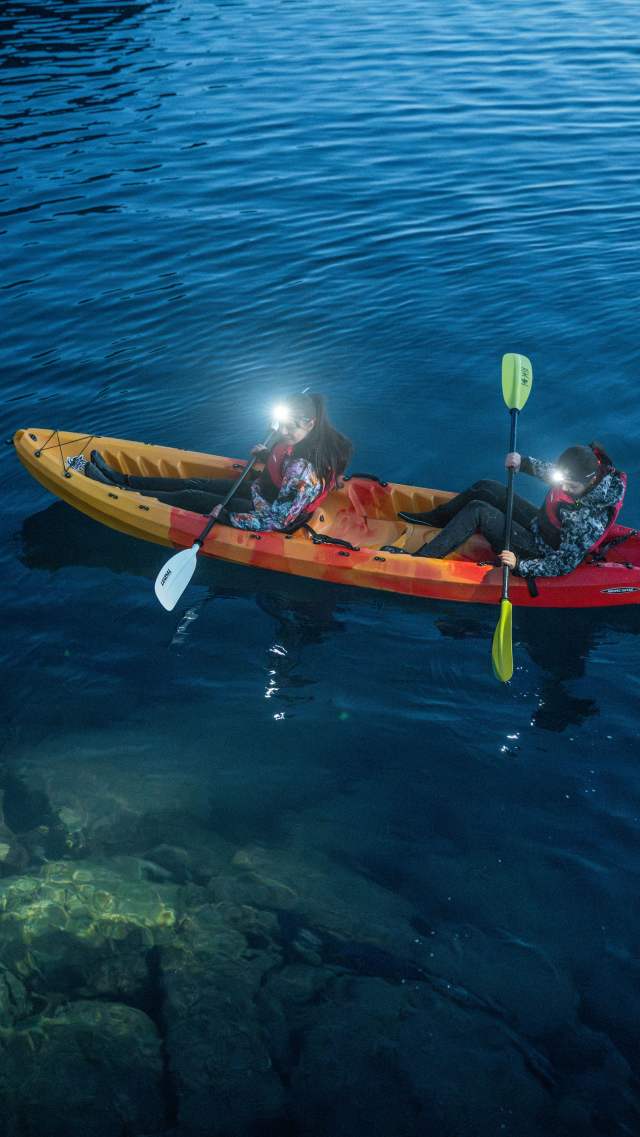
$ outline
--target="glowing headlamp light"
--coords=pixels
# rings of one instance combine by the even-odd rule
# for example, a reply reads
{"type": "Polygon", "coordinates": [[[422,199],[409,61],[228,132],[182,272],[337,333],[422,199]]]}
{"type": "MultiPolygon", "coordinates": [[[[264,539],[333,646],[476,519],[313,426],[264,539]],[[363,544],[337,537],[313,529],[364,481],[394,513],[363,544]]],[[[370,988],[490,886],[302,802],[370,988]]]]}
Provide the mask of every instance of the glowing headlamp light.
{"type": "Polygon", "coordinates": [[[289,408],[283,404],[278,404],[273,409],[273,413],[271,425],[272,429],[277,431],[291,419],[291,413],[289,408]]]}
{"type": "Polygon", "coordinates": [[[558,485],[567,480],[566,472],[556,468],[551,472],[551,479],[553,483],[558,485]]]}

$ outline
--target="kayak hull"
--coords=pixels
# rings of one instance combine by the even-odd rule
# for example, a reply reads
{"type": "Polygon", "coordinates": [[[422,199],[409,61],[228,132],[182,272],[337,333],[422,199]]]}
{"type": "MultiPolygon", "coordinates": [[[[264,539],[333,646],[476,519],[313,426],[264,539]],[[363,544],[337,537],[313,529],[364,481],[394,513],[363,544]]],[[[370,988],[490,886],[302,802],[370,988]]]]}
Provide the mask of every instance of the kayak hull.
{"type": "MultiPolygon", "coordinates": [[[[200,551],[204,556],[330,582],[447,601],[495,604],[500,602],[502,573],[489,546],[478,536],[443,561],[380,552],[382,544],[395,544],[412,553],[437,530],[405,523],[397,517],[399,511],[417,512],[429,509],[453,496],[450,492],[385,482],[355,475],[326,499],[311,521],[314,531],[351,543],[355,548],[315,543],[304,529],[292,534],[241,530],[222,525],[214,526],[200,551]]],[[[236,459],[99,436],[37,428],[18,430],[13,440],[21,463],[46,489],[90,517],[128,535],[176,549],[189,548],[207,523],[201,514],[174,508],[153,498],[94,481],[64,466],[66,458],[98,448],[109,463],[129,474],[168,477],[238,478],[246,463],[236,459]]],[[[640,537],[632,535],[622,545],[610,550],[602,564],[584,564],[567,576],[537,579],[538,597],[532,597],[525,581],[511,576],[510,599],[515,606],[554,608],[617,607],[640,602],[640,537]]]]}

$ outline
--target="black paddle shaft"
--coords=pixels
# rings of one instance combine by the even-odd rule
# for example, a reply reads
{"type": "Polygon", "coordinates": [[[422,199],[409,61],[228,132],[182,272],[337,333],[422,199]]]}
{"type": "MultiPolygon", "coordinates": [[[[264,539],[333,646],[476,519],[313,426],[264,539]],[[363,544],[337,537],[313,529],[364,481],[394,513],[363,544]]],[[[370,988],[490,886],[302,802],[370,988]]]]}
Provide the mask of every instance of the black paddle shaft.
{"type": "MultiPolygon", "coordinates": [[[[505,529],[503,547],[506,551],[510,550],[514,495],[514,468],[508,469],[505,529]]],[[[511,418],[509,451],[514,453],[516,445],[518,408],[511,408],[510,413],[511,418]]],[[[509,566],[503,565],[503,576],[502,599],[508,599],[509,577],[509,566]]]]}
{"type": "MultiPolygon", "coordinates": [[[[258,460],[260,460],[260,455],[254,455],[221,503],[220,509],[225,508],[249,474],[258,460]]],[[[201,546],[211,530],[217,521],[217,517],[211,517],[193,545],[201,546]]],[[[273,441],[277,434],[277,431],[273,430],[262,445],[264,449],[269,449],[273,441]]]]}

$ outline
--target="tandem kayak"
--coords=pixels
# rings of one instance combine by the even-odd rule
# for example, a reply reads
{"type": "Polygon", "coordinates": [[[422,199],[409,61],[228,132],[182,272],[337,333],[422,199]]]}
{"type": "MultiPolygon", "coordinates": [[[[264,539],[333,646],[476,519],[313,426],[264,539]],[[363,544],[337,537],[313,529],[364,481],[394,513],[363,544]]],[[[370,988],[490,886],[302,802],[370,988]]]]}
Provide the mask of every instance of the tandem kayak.
{"type": "MultiPolygon", "coordinates": [[[[372,476],[353,474],[321,504],[307,527],[292,533],[250,531],[215,525],[200,550],[205,556],[315,579],[421,597],[464,602],[496,604],[500,603],[502,572],[490,547],[479,535],[441,561],[410,556],[437,530],[407,523],[397,517],[399,511],[417,512],[431,509],[454,496],[451,492],[382,481],[372,476]],[[401,546],[407,554],[391,554],[380,551],[383,545],[401,546]]],[[[48,490],[89,517],[126,534],[178,550],[190,547],[203,529],[203,515],[176,508],[141,494],[96,482],[66,467],[66,458],[98,448],[109,464],[131,475],[171,477],[237,478],[247,463],[237,459],[76,432],[35,428],[18,430],[13,438],[18,457],[27,470],[48,490]]],[[[628,538],[608,550],[599,563],[585,563],[563,577],[538,578],[535,597],[525,581],[512,575],[509,599],[516,606],[563,608],[612,607],[640,603],[640,536],[630,529],[628,538]]]]}

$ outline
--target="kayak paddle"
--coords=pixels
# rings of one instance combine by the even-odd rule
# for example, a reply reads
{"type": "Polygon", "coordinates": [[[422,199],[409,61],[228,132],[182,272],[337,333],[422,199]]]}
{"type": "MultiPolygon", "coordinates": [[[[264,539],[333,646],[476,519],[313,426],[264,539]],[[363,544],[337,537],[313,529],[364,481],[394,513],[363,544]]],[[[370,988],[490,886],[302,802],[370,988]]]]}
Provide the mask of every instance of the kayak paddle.
{"type": "MultiPolygon", "coordinates": [[[[155,583],[155,595],[164,608],[169,612],[173,609],[191,580],[196,567],[197,555],[204,541],[216,522],[217,517],[211,517],[192,546],[177,553],[164,564],[157,576],[155,583]]],[[[259,459],[259,455],[254,455],[221,503],[221,508],[225,507],[237,491],[259,459]]],[[[278,432],[278,424],[274,423],[272,430],[261,448],[269,449],[278,432]]]]}
{"type": "MultiPolygon", "coordinates": [[[[527,357],[516,353],[507,353],[502,358],[502,390],[505,403],[509,409],[511,418],[509,452],[516,450],[517,418],[527,400],[531,390],[533,377],[531,363],[527,357]]],[[[513,673],[512,627],[512,607],[509,597],[509,567],[504,564],[500,615],[494,634],[492,646],[492,663],[495,676],[503,682],[509,682],[513,673]]],[[[511,467],[508,471],[505,529],[503,549],[510,550],[514,492],[514,471],[511,467]]]]}

